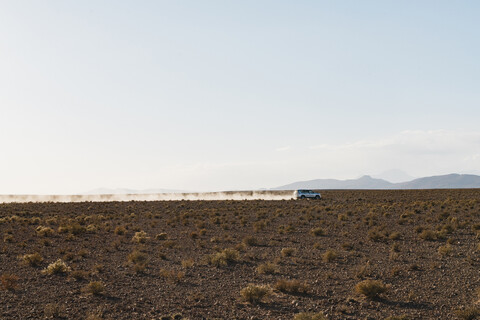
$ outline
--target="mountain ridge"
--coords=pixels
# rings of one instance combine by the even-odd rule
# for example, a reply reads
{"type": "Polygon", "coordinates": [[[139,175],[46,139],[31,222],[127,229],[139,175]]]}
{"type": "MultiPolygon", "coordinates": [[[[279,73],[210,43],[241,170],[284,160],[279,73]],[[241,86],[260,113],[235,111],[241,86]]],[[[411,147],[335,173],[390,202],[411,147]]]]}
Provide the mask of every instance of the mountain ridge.
{"type": "Polygon", "coordinates": [[[480,176],[469,174],[461,174],[454,173],[445,175],[431,176],[418,178],[405,182],[394,183],[381,179],[372,178],[371,176],[365,175],[357,179],[338,180],[336,179],[318,179],[303,181],[298,181],[271,189],[274,190],[284,190],[307,189],[381,189],[451,189],[474,188],[480,188],[480,176]]]}

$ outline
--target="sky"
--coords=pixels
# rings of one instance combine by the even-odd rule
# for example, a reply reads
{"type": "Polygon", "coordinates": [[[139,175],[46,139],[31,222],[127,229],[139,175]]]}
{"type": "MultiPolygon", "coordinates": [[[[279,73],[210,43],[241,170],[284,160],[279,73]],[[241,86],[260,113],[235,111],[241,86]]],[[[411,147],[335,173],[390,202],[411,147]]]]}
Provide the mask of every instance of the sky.
{"type": "Polygon", "coordinates": [[[354,179],[365,174],[376,175],[395,168],[415,177],[454,173],[480,173],[480,1],[409,0],[401,1],[378,0],[298,1],[269,0],[215,1],[34,0],[1,0],[0,8],[0,194],[76,194],[100,187],[141,189],[162,188],[196,191],[243,190],[275,187],[296,181],[323,178],[354,179]]]}

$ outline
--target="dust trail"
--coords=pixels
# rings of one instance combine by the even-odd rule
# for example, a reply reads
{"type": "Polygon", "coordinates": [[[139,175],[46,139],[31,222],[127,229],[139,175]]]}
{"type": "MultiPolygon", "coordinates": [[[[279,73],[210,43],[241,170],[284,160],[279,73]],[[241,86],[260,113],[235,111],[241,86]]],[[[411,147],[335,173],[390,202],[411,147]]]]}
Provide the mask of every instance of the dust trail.
{"type": "Polygon", "coordinates": [[[96,202],[119,201],[164,201],[187,200],[276,200],[289,200],[293,199],[294,195],[292,191],[228,191],[224,192],[213,192],[191,193],[167,193],[145,194],[111,194],[89,195],[0,195],[0,203],[10,203],[15,202],[19,203],[30,202],[84,202],[89,201],[96,202]]]}

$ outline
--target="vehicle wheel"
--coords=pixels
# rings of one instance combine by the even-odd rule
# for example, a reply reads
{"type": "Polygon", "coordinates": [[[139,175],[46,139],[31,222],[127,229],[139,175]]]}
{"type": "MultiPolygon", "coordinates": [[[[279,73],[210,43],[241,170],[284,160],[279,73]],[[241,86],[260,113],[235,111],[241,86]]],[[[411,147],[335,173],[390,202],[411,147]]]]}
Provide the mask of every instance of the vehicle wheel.
{"type": "Polygon", "coordinates": [[[316,195],[318,196],[315,196],[316,201],[317,200],[320,200],[320,196],[316,195]]]}
{"type": "Polygon", "coordinates": [[[303,195],[299,198],[304,199],[305,199],[305,196],[303,195]]]}

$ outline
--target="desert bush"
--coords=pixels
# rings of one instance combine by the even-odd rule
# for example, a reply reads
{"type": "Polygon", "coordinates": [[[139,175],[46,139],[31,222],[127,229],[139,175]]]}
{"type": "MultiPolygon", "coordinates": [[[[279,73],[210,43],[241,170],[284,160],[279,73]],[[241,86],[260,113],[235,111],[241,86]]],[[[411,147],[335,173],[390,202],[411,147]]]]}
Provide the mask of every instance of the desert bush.
{"type": "Polygon", "coordinates": [[[89,294],[97,296],[99,295],[103,295],[105,291],[105,287],[103,283],[99,281],[93,281],[83,288],[83,292],[89,294]]]}
{"type": "Polygon", "coordinates": [[[402,237],[401,236],[399,232],[393,232],[389,235],[389,239],[392,240],[398,240],[402,237]]]}
{"type": "Polygon", "coordinates": [[[259,303],[263,301],[271,294],[271,290],[269,287],[265,286],[259,286],[251,284],[241,290],[240,293],[241,297],[243,300],[253,304],[259,303]]]}
{"type": "Polygon", "coordinates": [[[86,228],[86,232],[89,233],[96,233],[98,229],[98,227],[96,225],[92,224],[88,225],[86,228]]]}
{"type": "Polygon", "coordinates": [[[141,264],[145,264],[148,262],[148,258],[146,254],[140,251],[136,250],[135,250],[129,254],[128,257],[128,261],[133,263],[135,264],[139,263],[141,264]]]}
{"type": "Polygon", "coordinates": [[[445,244],[447,245],[441,246],[438,248],[438,252],[441,256],[445,256],[450,254],[453,250],[451,245],[449,244],[445,244]]]}
{"type": "Polygon", "coordinates": [[[46,318],[51,318],[55,319],[60,318],[65,318],[65,313],[66,309],[65,306],[57,303],[49,303],[45,305],[44,310],[44,314],[46,318]]]}
{"type": "Polygon", "coordinates": [[[181,281],[185,276],[185,272],[172,270],[162,269],[161,269],[159,273],[159,274],[161,277],[173,282],[177,283],[181,281]]]}
{"type": "Polygon", "coordinates": [[[355,291],[358,293],[363,295],[370,299],[373,299],[378,298],[379,295],[387,291],[387,286],[382,282],[378,280],[366,280],[359,282],[355,287],[355,291]]]}
{"type": "Polygon", "coordinates": [[[13,291],[17,288],[18,276],[8,273],[4,273],[0,278],[0,283],[3,289],[11,291],[13,291]]]}
{"type": "Polygon", "coordinates": [[[322,256],[322,260],[325,262],[331,262],[337,258],[338,256],[338,254],[333,250],[327,250],[322,256]]]}
{"type": "Polygon", "coordinates": [[[78,223],[73,223],[67,226],[68,232],[69,232],[74,235],[79,235],[84,233],[87,231],[86,228],[78,223]]]}
{"type": "Polygon", "coordinates": [[[160,240],[167,240],[168,237],[166,233],[164,232],[160,233],[155,236],[155,239],[160,240]]]}
{"type": "Polygon", "coordinates": [[[117,226],[114,230],[114,233],[117,235],[122,235],[126,234],[127,231],[125,227],[121,226],[117,226]]]}
{"type": "Polygon", "coordinates": [[[142,243],[140,244],[146,243],[149,238],[146,233],[147,232],[141,231],[137,232],[136,232],[132,238],[132,241],[138,243],[142,243]]]}
{"type": "Polygon", "coordinates": [[[194,260],[192,259],[185,259],[187,260],[183,260],[182,259],[181,264],[184,269],[188,269],[192,267],[193,267],[194,263],[194,260]]]}
{"type": "Polygon", "coordinates": [[[323,314],[319,313],[305,313],[301,312],[303,313],[299,313],[294,316],[293,320],[326,320],[326,319],[323,314]]]}
{"type": "Polygon", "coordinates": [[[422,231],[419,236],[421,239],[429,241],[432,241],[437,239],[437,233],[431,230],[427,229],[426,229],[422,231]]]}
{"type": "Polygon", "coordinates": [[[260,274],[274,274],[278,272],[278,267],[275,263],[267,262],[268,263],[260,264],[257,268],[257,272],[260,274]]]}
{"type": "Polygon", "coordinates": [[[227,248],[222,251],[215,254],[209,256],[207,260],[209,264],[219,267],[219,266],[223,266],[231,264],[238,261],[240,256],[238,251],[234,249],[228,248],[227,248]]]}
{"type": "Polygon", "coordinates": [[[43,260],[42,256],[39,253],[35,252],[37,253],[29,254],[24,254],[26,255],[22,256],[22,260],[24,263],[25,264],[31,266],[39,266],[43,260]]]}
{"type": "Polygon", "coordinates": [[[71,271],[71,268],[67,266],[67,265],[62,259],[58,259],[58,260],[48,265],[48,267],[42,271],[45,274],[53,275],[54,274],[65,274],[71,271]]]}
{"type": "Polygon", "coordinates": [[[307,293],[309,289],[308,285],[299,281],[300,280],[295,280],[279,279],[276,283],[274,288],[279,291],[286,293],[294,294],[307,293]]]}
{"type": "Polygon", "coordinates": [[[50,227],[38,226],[36,229],[36,233],[38,236],[47,237],[52,236],[54,234],[54,230],[51,228],[50,227]]]}

